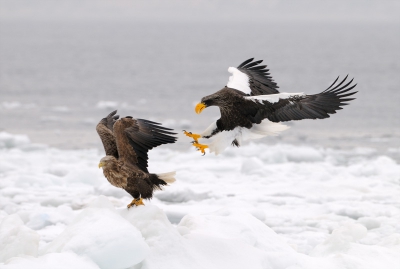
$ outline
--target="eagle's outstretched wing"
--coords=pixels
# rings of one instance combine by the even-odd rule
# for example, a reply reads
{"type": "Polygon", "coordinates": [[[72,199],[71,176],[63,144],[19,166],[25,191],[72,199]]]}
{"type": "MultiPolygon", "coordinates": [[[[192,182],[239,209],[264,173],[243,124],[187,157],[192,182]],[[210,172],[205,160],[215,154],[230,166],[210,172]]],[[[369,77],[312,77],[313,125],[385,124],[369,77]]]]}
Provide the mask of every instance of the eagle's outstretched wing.
{"type": "Polygon", "coordinates": [[[263,60],[253,61],[254,57],[245,61],[236,68],[232,67],[228,68],[228,71],[233,74],[229,78],[228,82],[227,87],[242,91],[246,94],[254,96],[259,95],[275,94],[280,92],[276,89],[279,88],[270,75],[269,70],[266,65],[259,65],[263,60]]]}
{"type": "Polygon", "coordinates": [[[173,143],[178,139],[172,135],[177,134],[170,131],[174,131],[168,128],[162,127],[160,123],[158,123],[142,119],[134,119],[131,117],[125,117],[117,121],[114,126],[114,132],[116,139],[120,159],[125,163],[129,163],[138,167],[144,172],[148,172],[147,168],[148,164],[148,151],[153,148],[163,144],[173,143]]]}
{"type": "Polygon", "coordinates": [[[116,110],[112,112],[106,117],[101,120],[96,127],[96,130],[102,141],[107,156],[113,156],[118,159],[119,156],[115,139],[113,132],[113,128],[114,124],[119,117],[119,115],[114,115],[118,112],[116,110]]]}
{"type": "Polygon", "coordinates": [[[321,119],[330,117],[329,114],[334,114],[338,110],[342,109],[342,106],[347,105],[347,102],[356,99],[348,97],[358,92],[350,92],[357,84],[351,85],[353,79],[346,83],[347,75],[340,83],[336,84],[339,77],[324,91],[318,94],[309,95],[305,95],[301,93],[297,94],[292,94],[284,93],[260,96],[250,96],[245,98],[252,101],[254,105],[258,106],[257,115],[253,117],[258,121],[261,118],[267,118],[273,122],[281,122],[294,120],[311,119],[321,119]]]}

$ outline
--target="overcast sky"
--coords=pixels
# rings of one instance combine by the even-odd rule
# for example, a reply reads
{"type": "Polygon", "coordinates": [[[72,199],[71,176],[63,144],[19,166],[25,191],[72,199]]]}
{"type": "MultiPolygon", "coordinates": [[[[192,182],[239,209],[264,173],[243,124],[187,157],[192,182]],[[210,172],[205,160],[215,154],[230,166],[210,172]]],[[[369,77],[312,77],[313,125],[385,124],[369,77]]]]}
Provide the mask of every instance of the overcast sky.
{"type": "Polygon", "coordinates": [[[56,0],[0,0],[0,19],[5,20],[43,20],[47,21],[62,20],[129,20],[146,21],[209,22],[224,21],[255,22],[272,20],[277,21],[361,21],[384,22],[400,22],[400,0],[281,0],[248,0],[244,1],[234,0],[56,0]]]}

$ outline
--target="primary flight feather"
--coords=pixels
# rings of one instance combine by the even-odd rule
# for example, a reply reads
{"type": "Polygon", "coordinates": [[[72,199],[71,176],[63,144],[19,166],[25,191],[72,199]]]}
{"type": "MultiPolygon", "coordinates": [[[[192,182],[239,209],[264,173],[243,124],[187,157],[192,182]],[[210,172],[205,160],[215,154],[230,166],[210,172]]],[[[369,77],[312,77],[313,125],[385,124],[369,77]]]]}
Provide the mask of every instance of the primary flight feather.
{"type": "Polygon", "coordinates": [[[324,119],[335,113],[354,98],[348,98],[357,92],[352,91],[356,84],[352,85],[353,79],[347,82],[347,76],[338,83],[338,78],[324,91],[318,94],[307,95],[302,92],[293,93],[279,92],[277,84],[272,79],[266,65],[259,65],[263,60],[255,61],[251,58],[245,61],[236,68],[231,66],[227,71],[232,74],[229,78],[227,85],[222,89],[213,94],[203,97],[200,103],[195,106],[196,113],[200,114],[204,109],[210,106],[219,106],[221,117],[210,125],[203,133],[199,134],[183,131],[186,135],[194,139],[193,145],[204,154],[206,147],[217,155],[230,145],[240,146],[242,141],[259,138],[270,135],[276,135],[289,128],[280,122],[308,119],[324,119]],[[203,138],[208,139],[212,137],[216,138],[209,144],[200,144],[198,139],[203,138]]]}
{"type": "Polygon", "coordinates": [[[149,173],[147,168],[148,164],[148,151],[162,144],[173,143],[177,140],[171,129],[163,127],[158,123],[142,119],[134,119],[128,116],[120,119],[118,115],[116,115],[117,111],[113,111],[106,117],[101,120],[96,127],[97,132],[101,138],[106,154],[107,155],[100,160],[99,167],[103,168],[103,174],[112,185],[116,187],[122,188],[130,194],[134,199],[127,207],[143,205],[143,199],[151,199],[154,190],[159,189],[166,185],[175,181],[175,172],[159,174],[149,173]]]}

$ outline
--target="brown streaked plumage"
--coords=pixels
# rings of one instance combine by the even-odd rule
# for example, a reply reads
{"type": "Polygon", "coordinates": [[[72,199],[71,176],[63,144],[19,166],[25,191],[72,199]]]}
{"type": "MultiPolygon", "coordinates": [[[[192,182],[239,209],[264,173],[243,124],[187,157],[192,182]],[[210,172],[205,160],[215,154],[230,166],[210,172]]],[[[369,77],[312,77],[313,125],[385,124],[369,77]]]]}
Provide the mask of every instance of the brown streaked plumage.
{"type": "Polygon", "coordinates": [[[156,174],[149,173],[147,167],[148,151],[153,148],[163,144],[172,143],[176,141],[175,133],[171,129],[163,127],[158,123],[141,119],[134,119],[131,117],[120,118],[116,113],[118,111],[113,111],[107,117],[102,119],[96,127],[97,132],[101,138],[106,154],[100,161],[99,166],[103,168],[103,174],[112,185],[116,187],[122,188],[130,194],[135,199],[127,206],[139,205],[143,204],[142,199],[151,199],[154,190],[159,189],[166,185],[175,181],[175,172],[156,174]]]}
{"type": "Polygon", "coordinates": [[[184,131],[186,135],[194,139],[193,145],[204,154],[206,147],[217,154],[230,145],[239,146],[243,140],[260,138],[269,135],[276,135],[288,128],[280,122],[308,119],[323,119],[328,118],[354,98],[349,98],[357,92],[352,91],[357,84],[352,85],[353,79],[348,82],[346,77],[338,83],[338,78],[324,91],[317,94],[308,95],[303,93],[287,93],[278,91],[278,86],[272,79],[266,65],[259,65],[262,61],[254,61],[252,57],[241,64],[237,68],[231,67],[227,70],[233,74],[224,88],[213,94],[203,97],[200,103],[196,105],[195,110],[199,115],[205,108],[212,106],[219,106],[221,117],[201,134],[194,134],[184,131]],[[210,138],[214,136],[218,137],[208,145],[198,143],[199,138],[210,138]]]}

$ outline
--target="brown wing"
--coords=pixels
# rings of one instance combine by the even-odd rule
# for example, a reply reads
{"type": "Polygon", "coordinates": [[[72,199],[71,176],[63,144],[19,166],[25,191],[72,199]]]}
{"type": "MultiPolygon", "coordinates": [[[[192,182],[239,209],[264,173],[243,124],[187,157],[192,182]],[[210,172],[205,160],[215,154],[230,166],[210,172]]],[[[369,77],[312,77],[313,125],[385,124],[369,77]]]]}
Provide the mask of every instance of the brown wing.
{"type": "Polygon", "coordinates": [[[96,130],[99,135],[104,147],[107,156],[113,156],[118,159],[119,155],[118,152],[115,138],[113,132],[113,126],[116,121],[119,117],[119,115],[114,115],[118,112],[117,111],[116,109],[115,111],[111,112],[107,117],[102,119],[98,124],[96,127],[96,130]]]}
{"type": "Polygon", "coordinates": [[[137,166],[144,172],[148,172],[147,168],[148,164],[148,151],[153,148],[163,144],[173,143],[178,139],[172,135],[177,134],[172,132],[173,130],[168,128],[162,127],[160,123],[158,123],[142,119],[134,119],[131,117],[125,117],[117,121],[114,126],[114,132],[116,139],[119,156],[121,161],[137,166]]]}

